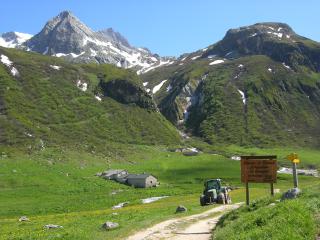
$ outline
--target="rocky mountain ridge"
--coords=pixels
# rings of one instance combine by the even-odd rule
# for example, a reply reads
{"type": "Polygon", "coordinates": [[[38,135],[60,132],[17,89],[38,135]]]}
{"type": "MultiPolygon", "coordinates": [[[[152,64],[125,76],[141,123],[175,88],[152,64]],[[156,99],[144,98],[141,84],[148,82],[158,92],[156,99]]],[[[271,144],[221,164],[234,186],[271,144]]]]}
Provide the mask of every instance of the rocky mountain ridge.
{"type": "Polygon", "coordinates": [[[109,63],[124,68],[133,68],[139,74],[154,68],[172,63],[174,58],[162,57],[156,54],[151,53],[147,48],[138,48],[131,46],[126,38],[111,28],[99,31],[94,31],[83,23],[69,11],[62,11],[59,15],[48,21],[40,32],[34,36],[26,35],[30,37],[22,39],[17,37],[14,41],[9,38],[10,33],[3,34],[0,40],[0,46],[24,49],[24,50],[37,52],[42,54],[64,58],[71,62],[86,63],[109,63]]]}
{"type": "Polygon", "coordinates": [[[316,146],[320,144],[316,136],[320,133],[318,123],[320,119],[320,44],[297,34],[287,25],[281,23],[261,23],[250,26],[229,30],[221,41],[192,53],[186,54],[178,58],[174,64],[159,68],[142,75],[145,87],[149,89],[153,89],[163,83],[154,95],[155,99],[160,110],[171,122],[191,135],[197,135],[212,143],[224,142],[237,144],[272,145],[280,141],[291,145],[297,143],[316,146]]]}

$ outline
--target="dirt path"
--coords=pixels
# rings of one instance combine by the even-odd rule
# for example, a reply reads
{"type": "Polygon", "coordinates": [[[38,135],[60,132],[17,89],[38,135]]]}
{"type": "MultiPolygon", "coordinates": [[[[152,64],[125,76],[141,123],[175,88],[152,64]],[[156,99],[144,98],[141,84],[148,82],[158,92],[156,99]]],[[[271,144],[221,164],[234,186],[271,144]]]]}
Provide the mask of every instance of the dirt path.
{"type": "Polygon", "coordinates": [[[235,204],[231,205],[222,205],[211,209],[207,211],[200,214],[193,215],[181,218],[173,219],[168,220],[155,225],[145,230],[138,232],[126,239],[129,240],[152,240],[159,239],[182,240],[209,240],[212,234],[211,232],[222,215],[231,210],[238,208],[242,204],[235,204]]]}

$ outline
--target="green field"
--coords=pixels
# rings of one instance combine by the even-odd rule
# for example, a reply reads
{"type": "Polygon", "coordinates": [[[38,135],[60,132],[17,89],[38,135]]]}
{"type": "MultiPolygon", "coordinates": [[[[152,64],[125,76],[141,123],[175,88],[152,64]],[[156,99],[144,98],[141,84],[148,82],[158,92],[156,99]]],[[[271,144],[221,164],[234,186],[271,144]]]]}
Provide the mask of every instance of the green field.
{"type": "MultiPolygon", "coordinates": [[[[87,153],[74,150],[64,150],[52,148],[47,148],[42,151],[34,152],[29,155],[12,148],[3,148],[0,160],[0,239],[120,239],[141,228],[148,226],[165,219],[175,217],[175,208],[180,204],[185,205],[189,210],[186,214],[192,214],[206,210],[213,206],[199,207],[199,196],[202,190],[204,180],[208,178],[222,178],[227,185],[241,187],[232,192],[233,202],[244,201],[244,190],[240,180],[240,165],[238,161],[233,161],[222,155],[203,153],[197,156],[191,157],[184,156],[180,153],[169,152],[167,147],[159,147],[139,145],[124,146],[118,145],[119,149],[112,158],[95,153],[87,153]],[[145,189],[136,189],[110,181],[106,181],[93,175],[109,168],[124,168],[134,173],[149,172],[158,177],[161,183],[159,188],[145,189]],[[120,223],[120,228],[112,231],[101,230],[101,225],[107,221],[114,221],[120,223]],[[166,195],[171,197],[149,204],[142,204],[140,199],[166,195]],[[46,230],[42,227],[49,223],[63,225],[64,229],[46,230]],[[112,206],[127,201],[131,204],[119,210],[112,210],[112,206]],[[18,221],[19,217],[24,215],[28,216],[31,221],[22,223],[18,221]],[[119,215],[112,215],[115,211],[119,215]]],[[[251,199],[256,199],[269,195],[269,189],[267,184],[251,185],[251,199]]],[[[284,191],[292,185],[292,177],[288,175],[279,175],[276,187],[284,191]]],[[[320,183],[319,179],[304,176],[299,179],[301,188],[308,188],[320,183]]],[[[273,150],[264,150],[263,153],[274,154],[273,150]]],[[[234,147],[225,148],[229,155],[234,147]]],[[[310,151],[310,155],[317,154],[317,151],[310,151]]],[[[281,154],[286,155],[286,150],[281,154]]]]}

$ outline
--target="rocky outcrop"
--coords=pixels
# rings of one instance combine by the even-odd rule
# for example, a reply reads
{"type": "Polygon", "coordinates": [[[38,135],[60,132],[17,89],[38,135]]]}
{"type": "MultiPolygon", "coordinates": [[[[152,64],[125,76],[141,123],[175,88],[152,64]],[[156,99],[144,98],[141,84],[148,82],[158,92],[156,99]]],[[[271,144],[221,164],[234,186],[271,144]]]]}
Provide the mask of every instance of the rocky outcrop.
{"type": "Polygon", "coordinates": [[[114,222],[105,222],[102,226],[103,229],[107,230],[111,230],[119,227],[119,224],[114,222]]]}
{"type": "Polygon", "coordinates": [[[301,193],[301,190],[298,188],[292,188],[294,189],[289,189],[288,191],[283,194],[281,199],[282,201],[284,200],[297,198],[301,193]]]}
{"type": "Polygon", "coordinates": [[[102,90],[104,95],[112,98],[121,103],[126,104],[134,104],[142,108],[148,109],[154,111],[157,109],[155,104],[152,98],[148,93],[144,91],[144,89],[133,83],[125,80],[113,80],[111,81],[105,82],[101,81],[100,84],[102,90]]]}
{"type": "Polygon", "coordinates": [[[188,211],[187,210],[187,208],[185,206],[181,205],[179,205],[176,210],[176,213],[180,213],[188,211]]]}

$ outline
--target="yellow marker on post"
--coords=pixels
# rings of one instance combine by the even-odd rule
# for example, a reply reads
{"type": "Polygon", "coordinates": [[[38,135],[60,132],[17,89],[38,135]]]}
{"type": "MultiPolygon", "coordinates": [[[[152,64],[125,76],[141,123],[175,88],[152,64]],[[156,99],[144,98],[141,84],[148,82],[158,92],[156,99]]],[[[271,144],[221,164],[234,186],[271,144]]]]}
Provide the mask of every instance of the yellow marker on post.
{"type": "Polygon", "coordinates": [[[294,159],[292,162],[297,164],[300,163],[300,159],[294,159]]]}
{"type": "Polygon", "coordinates": [[[294,187],[297,188],[298,186],[297,168],[296,164],[300,163],[300,159],[298,158],[298,154],[294,153],[291,153],[291,154],[287,156],[287,159],[291,161],[293,166],[293,175],[294,187]]]}
{"type": "Polygon", "coordinates": [[[293,162],[293,161],[298,160],[297,164],[299,161],[298,156],[299,155],[295,153],[291,153],[291,154],[287,156],[287,159],[293,162]]]}

